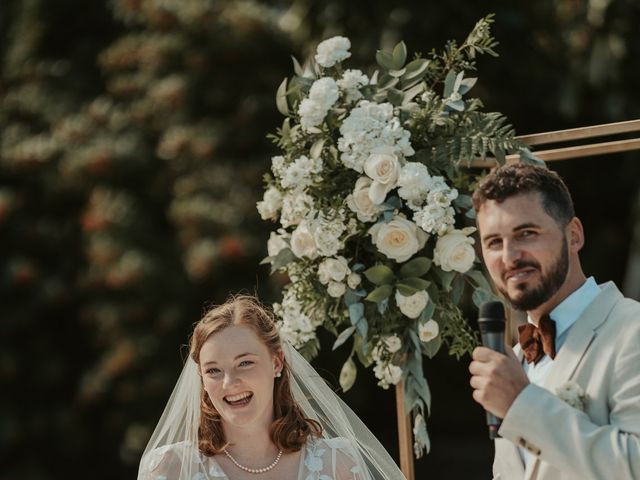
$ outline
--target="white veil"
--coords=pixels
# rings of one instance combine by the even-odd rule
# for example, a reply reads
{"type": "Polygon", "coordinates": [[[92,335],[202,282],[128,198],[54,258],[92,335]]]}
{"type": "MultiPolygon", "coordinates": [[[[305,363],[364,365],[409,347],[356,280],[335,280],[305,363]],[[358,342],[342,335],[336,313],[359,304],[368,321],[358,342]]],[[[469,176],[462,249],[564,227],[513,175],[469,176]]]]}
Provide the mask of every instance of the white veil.
{"type": "MultiPolygon", "coordinates": [[[[189,357],[159,422],[143,454],[138,474],[138,480],[219,480],[223,475],[219,468],[208,464],[204,455],[198,451],[198,429],[200,417],[200,403],[201,387],[197,364],[189,357]]],[[[351,445],[360,475],[349,477],[365,480],[405,480],[404,476],[389,454],[359,418],[334,392],[307,361],[287,342],[283,342],[283,350],[288,364],[291,389],[294,398],[306,417],[318,421],[323,428],[322,437],[327,438],[342,438],[351,445]]]]}

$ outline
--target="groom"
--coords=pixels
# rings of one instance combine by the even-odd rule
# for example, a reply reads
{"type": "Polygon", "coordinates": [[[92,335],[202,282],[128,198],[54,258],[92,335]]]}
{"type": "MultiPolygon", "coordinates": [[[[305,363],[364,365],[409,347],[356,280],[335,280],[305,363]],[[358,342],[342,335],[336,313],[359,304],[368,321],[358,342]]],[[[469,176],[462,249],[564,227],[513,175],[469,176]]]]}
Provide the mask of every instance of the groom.
{"type": "Polygon", "coordinates": [[[593,277],[585,278],[578,255],[585,242],[582,223],[575,216],[570,194],[558,175],[542,167],[519,164],[497,168],[481,182],[473,197],[485,265],[496,287],[516,309],[528,312],[528,324],[520,327],[520,344],[504,356],[481,346],[475,349],[470,367],[473,398],[488,411],[503,419],[495,445],[494,478],[503,480],[640,479],[640,304],[623,296],[612,282],[598,286],[593,277]]]}

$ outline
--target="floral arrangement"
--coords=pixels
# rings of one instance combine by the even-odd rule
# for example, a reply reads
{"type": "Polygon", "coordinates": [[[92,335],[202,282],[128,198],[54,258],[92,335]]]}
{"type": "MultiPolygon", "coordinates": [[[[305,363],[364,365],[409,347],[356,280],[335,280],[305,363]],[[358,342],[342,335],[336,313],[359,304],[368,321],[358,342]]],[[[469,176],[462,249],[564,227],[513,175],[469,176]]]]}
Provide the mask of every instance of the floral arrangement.
{"type": "Polygon", "coordinates": [[[586,404],[587,397],[585,392],[579,384],[574,381],[568,381],[556,389],[556,394],[559,398],[570,406],[580,411],[585,412],[586,404]]]}
{"type": "Polygon", "coordinates": [[[391,52],[377,51],[377,69],[368,75],[357,69],[345,69],[342,63],[351,56],[349,39],[337,36],[319,43],[314,59],[303,67],[294,59],[295,76],[284,80],[277,92],[277,106],[286,119],[273,137],[283,154],[273,157],[263,199],[257,206],[262,218],[280,222],[268,241],[268,262],[274,271],[286,272],[291,281],[284,288],[282,301],[273,307],[280,320],[281,335],[310,358],[320,349],[315,330],[322,326],[337,336],[333,348],[352,345],[339,377],[344,391],[354,385],[357,369],[354,357],[373,371],[383,389],[402,382],[407,406],[413,414],[416,457],[430,447],[425,422],[431,395],[422,368],[423,355],[433,357],[445,342],[451,353],[459,357],[477,344],[476,334],[470,329],[458,306],[468,286],[476,305],[494,296],[476,261],[472,226],[464,226],[473,216],[469,192],[476,178],[466,169],[475,158],[485,158],[489,152],[503,163],[506,153],[518,151],[525,160],[534,158],[514,136],[514,132],[500,113],[482,113],[480,100],[465,97],[477,80],[464,74],[475,71],[475,56],[481,52],[495,55],[490,16],[479,21],[461,46],[449,41],[443,53],[407,60],[407,48],[402,41],[391,52]]]}

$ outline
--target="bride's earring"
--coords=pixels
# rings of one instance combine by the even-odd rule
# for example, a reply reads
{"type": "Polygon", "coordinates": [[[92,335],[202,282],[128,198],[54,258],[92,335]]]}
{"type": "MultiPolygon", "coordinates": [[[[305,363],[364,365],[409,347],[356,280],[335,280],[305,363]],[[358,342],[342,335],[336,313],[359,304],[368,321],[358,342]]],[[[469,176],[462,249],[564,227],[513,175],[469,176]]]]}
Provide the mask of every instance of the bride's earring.
{"type": "Polygon", "coordinates": [[[282,377],[281,376],[281,371],[279,371],[275,373],[275,377],[278,378],[282,377]]]}

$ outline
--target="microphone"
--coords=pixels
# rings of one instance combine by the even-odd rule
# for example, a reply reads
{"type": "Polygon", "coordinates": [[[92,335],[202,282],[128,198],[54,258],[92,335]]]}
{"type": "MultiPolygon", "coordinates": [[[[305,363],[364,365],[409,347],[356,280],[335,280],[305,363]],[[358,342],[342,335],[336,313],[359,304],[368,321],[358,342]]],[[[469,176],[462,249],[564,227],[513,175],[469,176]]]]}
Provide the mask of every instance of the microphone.
{"type": "MultiPolygon", "coordinates": [[[[505,319],[505,313],[503,304],[498,301],[489,301],[482,304],[479,309],[479,314],[478,323],[481,334],[482,344],[486,347],[503,354],[505,353],[504,341],[505,319]]],[[[487,411],[486,416],[490,439],[494,439],[500,437],[498,433],[501,423],[501,419],[487,411]]]]}

